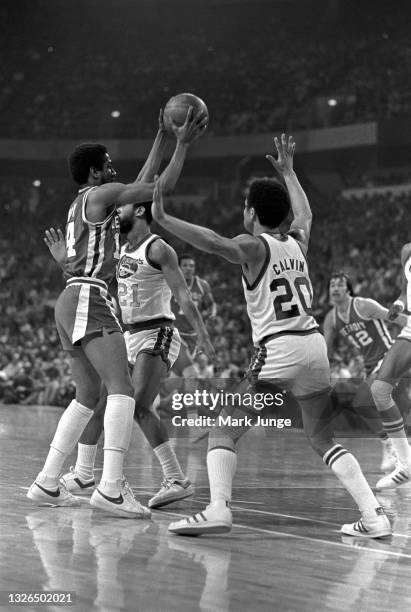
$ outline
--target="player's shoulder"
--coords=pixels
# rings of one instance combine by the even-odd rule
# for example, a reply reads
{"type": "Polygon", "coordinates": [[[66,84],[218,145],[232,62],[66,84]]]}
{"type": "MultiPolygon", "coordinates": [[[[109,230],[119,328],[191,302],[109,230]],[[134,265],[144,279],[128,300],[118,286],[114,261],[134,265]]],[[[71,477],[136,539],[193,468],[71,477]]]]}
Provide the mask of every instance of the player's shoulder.
{"type": "Polygon", "coordinates": [[[306,233],[303,229],[299,228],[295,228],[286,233],[286,235],[294,240],[302,251],[305,257],[308,250],[308,246],[309,240],[306,233]]]}
{"type": "Polygon", "coordinates": [[[157,263],[160,264],[164,263],[168,258],[177,258],[176,252],[172,246],[162,237],[157,235],[153,235],[147,245],[147,253],[149,253],[151,259],[157,263]]]}

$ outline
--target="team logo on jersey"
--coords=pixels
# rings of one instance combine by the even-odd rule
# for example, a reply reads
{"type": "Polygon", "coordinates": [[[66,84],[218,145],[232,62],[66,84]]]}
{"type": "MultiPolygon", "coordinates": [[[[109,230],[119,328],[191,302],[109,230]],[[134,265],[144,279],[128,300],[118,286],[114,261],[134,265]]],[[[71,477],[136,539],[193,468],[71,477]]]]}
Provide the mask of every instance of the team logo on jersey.
{"type": "Polygon", "coordinates": [[[121,258],[118,267],[118,278],[127,278],[131,276],[138,271],[138,262],[134,259],[126,255],[121,258]]]}

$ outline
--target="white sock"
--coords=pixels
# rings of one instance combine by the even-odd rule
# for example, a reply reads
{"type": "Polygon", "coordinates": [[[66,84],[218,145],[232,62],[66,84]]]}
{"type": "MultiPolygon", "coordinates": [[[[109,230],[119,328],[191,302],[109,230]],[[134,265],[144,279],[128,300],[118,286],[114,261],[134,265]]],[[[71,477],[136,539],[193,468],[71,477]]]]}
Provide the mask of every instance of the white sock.
{"type": "Polygon", "coordinates": [[[81,479],[86,480],[92,480],[94,476],[94,466],[97,449],[97,445],[87,445],[80,443],[78,445],[78,451],[77,458],[75,466],[75,471],[81,479]]]}
{"type": "Polygon", "coordinates": [[[207,467],[210,486],[210,492],[211,504],[218,502],[231,500],[232,486],[232,482],[235,474],[237,463],[237,456],[235,452],[231,450],[223,448],[214,448],[207,453],[207,467]]]}
{"type": "Polygon", "coordinates": [[[83,431],[93,414],[93,411],[84,406],[75,400],[72,400],[60,419],[54,436],[50,446],[50,450],[46,459],[42,472],[42,474],[46,476],[49,481],[55,481],[56,485],[63,466],[64,460],[73,449],[83,431]]]}
{"type": "Polygon", "coordinates": [[[106,409],[104,419],[104,458],[103,471],[101,479],[101,484],[106,482],[113,483],[123,478],[123,472],[124,456],[129,446],[131,436],[135,406],[134,399],[128,396],[118,394],[108,396],[106,409]]]}
{"type": "Polygon", "coordinates": [[[323,458],[324,462],[328,465],[354,500],[361,512],[369,512],[380,506],[361,470],[359,463],[354,456],[338,445],[326,452],[323,458]],[[330,453],[334,456],[330,459],[330,453]],[[329,463],[327,462],[328,457],[329,463]]]}
{"type": "Polygon", "coordinates": [[[174,450],[171,446],[170,441],[166,441],[153,449],[156,456],[161,465],[163,472],[165,478],[179,480],[184,480],[185,477],[178,460],[174,450]]]}

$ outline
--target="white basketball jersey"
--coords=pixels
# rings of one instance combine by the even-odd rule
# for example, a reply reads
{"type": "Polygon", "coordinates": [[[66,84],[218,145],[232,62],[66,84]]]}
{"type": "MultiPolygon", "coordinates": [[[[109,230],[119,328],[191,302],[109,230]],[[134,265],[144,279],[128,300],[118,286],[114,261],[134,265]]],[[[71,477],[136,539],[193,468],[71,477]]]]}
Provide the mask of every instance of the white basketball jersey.
{"type": "Polygon", "coordinates": [[[264,243],[266,250],[266,258],[261,271],[254,283],[250,285],[243,275],[243,284],[249,318],[251,323],[253,340],[255,344],[262,341],[265,337],[282,332],[303,332],[319,327],[311,312],[312,299],[313,293],[306,259],[297,241],[290,236],[286,235],[262,233],[259,237],[264,243]]]}
{"type": "Polygon", "coordinates": [[[159,318],[175,319],[170,307],[171,291],[160,268],[150,260],[148,252],[149,246],[161,237],[155,235],[151,235],[133,251],[128,251],[128,243],[121,248],[120,260],[117,269],[118,291],[118,299],[122,315],[122,319],[125,324],[132,324],[159,318]]]}

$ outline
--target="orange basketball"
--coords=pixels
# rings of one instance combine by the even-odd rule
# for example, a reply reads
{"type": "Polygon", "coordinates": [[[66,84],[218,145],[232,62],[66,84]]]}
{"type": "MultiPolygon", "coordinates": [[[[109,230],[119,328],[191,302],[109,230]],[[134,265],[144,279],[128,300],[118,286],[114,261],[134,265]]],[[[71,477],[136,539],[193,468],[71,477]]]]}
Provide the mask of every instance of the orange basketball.
{"type": "Polygon", "coordinates": [[[189,107],[193,107],[194,114],[196,114],[200,111],[204,113],[208,119],[209,115],[207,107],[204,101],[195,95],[190,93],[182,93],[170,98],[164,109],[164,124],[168,132],[172,133],[173,131],[170,119],[172,119],[176,125],[181,126],[185,122],[189,107]]]}

